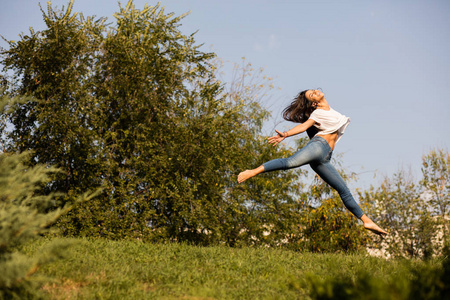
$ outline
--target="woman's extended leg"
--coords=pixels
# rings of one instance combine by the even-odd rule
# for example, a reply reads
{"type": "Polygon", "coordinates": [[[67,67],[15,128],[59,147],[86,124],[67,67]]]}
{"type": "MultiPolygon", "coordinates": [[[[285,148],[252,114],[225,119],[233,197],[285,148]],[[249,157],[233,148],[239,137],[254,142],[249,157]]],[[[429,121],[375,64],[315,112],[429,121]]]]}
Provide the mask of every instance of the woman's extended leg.
{"type": "Polygon", "coordinates": [[[275,159],[267,162],[255,169],[243,171],[238,176],[238,182],[240,183],[246,180],[263,172],[269,172],[279,170],[285,170],[302,166],[310,163],[314,161],[318,161],[328,154],[326,152],[327,150],[322,145],[323,142],[317,142],[317,140],[311,140],[308,144],[299,150],[291,156],[286,158],[275,159]]]}
{"type": "Polygon", "coordinates": [[[327,161],[319,163],[314,163],[310,164],[314,171],[327,183],[334,189],[338,192],[344,204],[348,210],[354,214],[357,218],[362,220],[365,228],[372,231],[377,234],[387,234],[387,232],[382,229],[376,224],[368,217],[363,212],[359,205],[357,204],[345,182],[333,165],[329,161],[329,156],[327,161]]]}

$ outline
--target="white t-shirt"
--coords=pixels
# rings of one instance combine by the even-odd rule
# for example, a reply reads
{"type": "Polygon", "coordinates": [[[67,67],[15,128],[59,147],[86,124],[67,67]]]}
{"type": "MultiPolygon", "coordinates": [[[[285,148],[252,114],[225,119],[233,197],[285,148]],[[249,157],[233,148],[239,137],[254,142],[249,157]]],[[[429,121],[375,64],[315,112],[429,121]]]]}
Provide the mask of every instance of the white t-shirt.
{"type": "Polygon", "coordinates": [[[335,132],[339,133],[338,134],[337,142],[344,133],[346,128],[350,122],[350,118],[345,116],[334,110],[331,107],[330,110],[317,109],[312,112],[309,118],[317,122],[313,125],[320,131],[315,135],[323,135],[330,134],[335,132]]]}

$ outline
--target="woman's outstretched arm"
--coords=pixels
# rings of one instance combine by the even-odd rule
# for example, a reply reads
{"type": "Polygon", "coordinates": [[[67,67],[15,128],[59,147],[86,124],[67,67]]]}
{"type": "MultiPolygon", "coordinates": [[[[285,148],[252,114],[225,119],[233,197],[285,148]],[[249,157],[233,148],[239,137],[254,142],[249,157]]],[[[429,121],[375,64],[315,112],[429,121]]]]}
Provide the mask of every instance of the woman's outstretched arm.
{"type": "Polygon", "coordinates": [[[275,136],[270,137],[268,142],[274,146],[283,141],[285,137],[296,135],[305,131],[309,128],[314,125],[315,121],[311,119],[308,119],[307,121],[301,124],[300,124],[289,130],[284,132],[281,132],[275,129],[275,130],[278,134],[275,136]]]}

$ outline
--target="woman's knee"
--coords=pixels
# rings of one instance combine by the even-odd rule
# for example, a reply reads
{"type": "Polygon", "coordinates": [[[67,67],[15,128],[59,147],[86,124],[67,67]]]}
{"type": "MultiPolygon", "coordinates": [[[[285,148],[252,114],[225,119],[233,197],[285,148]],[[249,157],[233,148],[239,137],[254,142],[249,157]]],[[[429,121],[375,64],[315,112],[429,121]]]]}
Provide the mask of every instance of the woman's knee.
{"type": "Polygon", "coordinates": [[[351,192],[350,190],[345,183],[339,185],[335,188],[337,192],[338,192],[341,197],[353,197],[351,192]]]}
{"type": "Polygon", "coordinates": [[[294,157],[292,156],[287,158],[286,158],[284,162],[286,170],[287,169],[293,168],[298,166],[298,164],[294,157]]]}

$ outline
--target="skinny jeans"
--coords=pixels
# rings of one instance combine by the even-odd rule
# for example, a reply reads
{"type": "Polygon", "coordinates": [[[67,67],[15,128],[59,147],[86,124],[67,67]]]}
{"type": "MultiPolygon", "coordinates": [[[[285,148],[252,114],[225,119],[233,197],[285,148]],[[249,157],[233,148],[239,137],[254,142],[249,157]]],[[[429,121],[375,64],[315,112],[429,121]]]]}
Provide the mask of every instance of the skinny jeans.
{"type": "Polygon", "coordinates": [[[307,145],[299,150],[291,156],[287,158],[274,159],[263,164],[264,168],[264,172],[269,172],[279,170],[287,170],[309,164],[314,171],[329,185],[338,192],[346,208],[358,218],[360,219],[364,213],[353,197],[345,182],[336,169],[330,162],[333,151],[326,140],[320,136],[316,136],[310,140],[307,145]]]}

